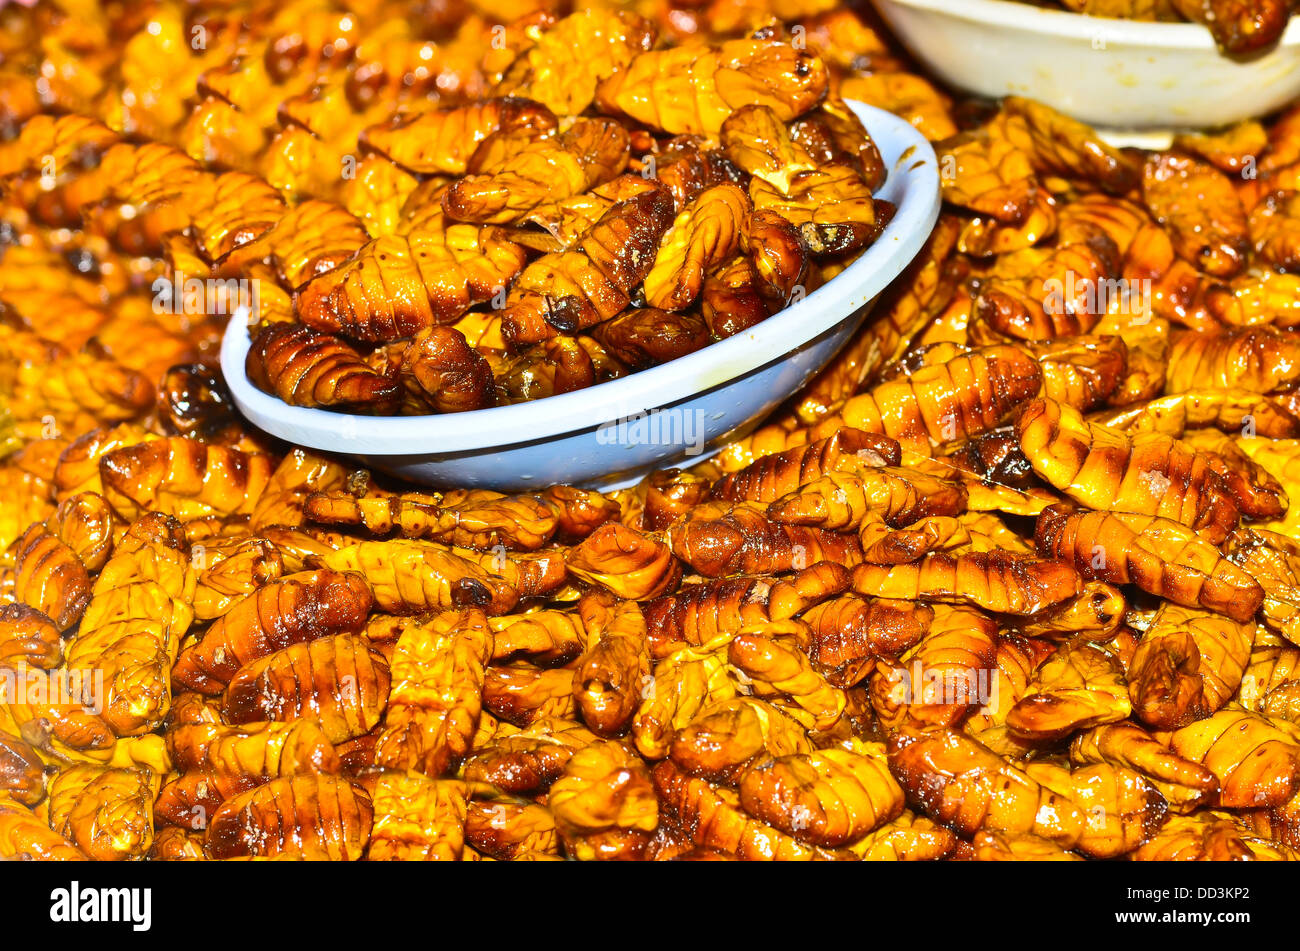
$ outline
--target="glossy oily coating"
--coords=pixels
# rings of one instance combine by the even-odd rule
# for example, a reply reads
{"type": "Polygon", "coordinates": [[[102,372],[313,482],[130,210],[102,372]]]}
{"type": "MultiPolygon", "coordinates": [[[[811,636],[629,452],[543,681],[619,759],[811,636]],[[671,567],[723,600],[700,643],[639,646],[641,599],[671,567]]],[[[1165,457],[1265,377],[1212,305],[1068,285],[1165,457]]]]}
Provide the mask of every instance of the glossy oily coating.
{"type": "MultiPolygon", "coordinates": [[[[5,8],[20,40],[0,47],[0,187],[8,198],[0,236],[0,747],[0,857],[117,860],[1294,860],[1300,853],[1300,526],[1290,506],[1300,496],[1299,111],[1176,140],[1169,150],[1114,149],[1092,130],[1025,96],[974,105],[934,86],[855,9],[759,0],[703,5],[676,0],[625,10],[514,5],[508,10],[300,0],[288,22],[256,2],[232,13],[158,0],[146,20],[111,9],[5,8]],[[837,278],[894,212],[876,196],[889,169],[840,96],[893,111],[935,142],[945,205],[933,235],[824,372],[710,457],[616,490],[541,484],[523,492],[406,484],[346,459],[268,439],[234,412],[216,366],[221,337],[236,307],[249,306],[252,380],[290,403],[361,414],[465,412],[599,385],[742,333],[837,278]],[[193,22],[208,28],[206,49],[182,45],[193,22]]],[[[1240,4],[1180,11],[1246,43],[1260,37],[1240,4]]],[[[1091,14],[1173,17],[1171,3],[1070,0],[1091,14]]]]}

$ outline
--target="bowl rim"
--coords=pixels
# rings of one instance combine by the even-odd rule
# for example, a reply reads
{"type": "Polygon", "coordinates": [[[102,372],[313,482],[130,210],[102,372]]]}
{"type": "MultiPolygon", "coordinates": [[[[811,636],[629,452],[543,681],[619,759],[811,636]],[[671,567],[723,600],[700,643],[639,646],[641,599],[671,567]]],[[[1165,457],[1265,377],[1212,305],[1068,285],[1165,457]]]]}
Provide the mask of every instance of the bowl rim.
{"type": "Polygon", "coordinates": [[[246,309],[234,311],[222,339],[220,363],[235,405],[254,425],[276,437],[319,450],[374,456],[403,456],[489,450],[593,428],[676,403],[735,380],[794,351],[870,302],[903,271],[927,240],[939,215],[940,195],[937,159],[929,142],[907,121],[881,109],[847,100],[874,138],[897,143],[895,159],[884,186],[898,202],[895,215],[873,244],[838,275],[797,302],[747,330],[664,364],[581,390],[518,404],[452,414],[383,417],[292,406],[254,387],[245,374],[245,359],[250,346],[246,309]]]}
{"type": "MultiPolygon", "coordinates": [[[[1006,28],[1071,39],[1091,39],[1098,29],[1105,30],[1105,40],[1128,45],[1167,49],[1216,51],[1217,47],[1209,30],[1204,25],[1190,22],[1155,22],[1095,16],[1064,10],[1047,9],[1009,0],[872,0],[879,6],[894,6],[930,11],[992,27],[1006,28]]],[[[1279,46],[1300,46],[1300,16],[1292,16],[1279,42],[1279,46]]],[[[1226,61],[1249,66],[1256,57],[1239,60],[1223,57],[1226,61]]]]}

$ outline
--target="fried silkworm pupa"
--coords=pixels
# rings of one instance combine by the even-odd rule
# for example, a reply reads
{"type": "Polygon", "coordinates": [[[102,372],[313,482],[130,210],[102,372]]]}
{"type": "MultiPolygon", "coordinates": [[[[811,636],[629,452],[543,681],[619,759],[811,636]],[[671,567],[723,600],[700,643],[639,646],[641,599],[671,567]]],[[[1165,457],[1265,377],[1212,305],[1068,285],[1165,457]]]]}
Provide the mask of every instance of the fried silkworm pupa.
{"type": "Polygon", "coordinates": [[[122,769],[92,765],[77,765],[66,768],[51,782],[49,802],[46,807],[51,827],[71,841],[89,858],[96,861],[112,861],[141,858],[148,852],[153,840],[153,800],[155,788],[148,770],[122,769]]]}
{"type": "Polygon", "coordinates": [[[92,585],[86,569],[72,549],[38,525],[34,525],[16,542],[14,592],[17,601],[31,606],[50,619],[60,631],[66,631],[79,621],[90,601],[92,585]]]}
{"type": "Polygon", "coordinates": [[[936,613],[931,606],[911,601],[861,597],[849,594],[814,606],[801,616],[813,635],[808,654],[817,670],[833,685],[844,688],[851,687],[866,678],[875,667],[877,658],[898,656],[918,643],[928,634],[936,613]]]}
{"type": "Polygon", "coordinates": [[[568,553],[566,560],[568,570],[581,579],[605,588],[620,598],[631,600],[649,600],[675,588],[681,577],[682,568],[668,545],[658,537],[631,529],[617,523],[608,523],[596,529],[568,553]]]}
{"type": "Polygon", "coordinates": [[[128,519],[136,519],[146,512],[162,512],[184,521],[209,516],[249,515],[268,482],[272,471],[271,456],[260,452],[247,452],[228,447],[203,443],[183,437],[168,437],[114,449],[103,456],[99,464],[105,497],[118,513],[128,519]]]}
{"type": "Polygon", "coordinates": [[[551,786],[548,801],[567,853],[580,860],[636,859],[641,857],[659,820],[659,804],[646,764],[618,741],[599,741],[577,752],[566,763],[560,775],[551,786]]]}
{"type": "Polygon", "coordinates": [[[0,794],[26,806],[34,806],[44,798],[46,789],[46,767],[39,755],[26,741],[0,730],[0,794]]]}
{"type": "Polygon", "coordinates": [[[105,498],[96,492],[81,492],[64,498],[46,524],[48,529],[73,551],[88,571],[95,572],[101,570],[108,559],[123,528],[123,524],[105,498]]]}
{"type": "Polygon", "coordinates": [[[340,771],[337,752],[320,727],[308,719],[288,723],[258,723],[242,726],[203,723],[178,725],[166,734],[167,749],[175,768],[180,772],[193,771],[266,779],[308,773],[336,773],[340,771]]]}
{"type": "Polygon", "coordinates": [[[373,823],[366,858],[371,861],[459,861],[463,858],[466,833],[467,804],[466,784],[458,780],[437,780],[414,771],[386,770],[376,778],[367,778],[373,805],[373,823]]]}
{"type": "MultiPolygon", "coordinates": [[[[375,606],[390,613],[409,614],[465,607],[480,607],[493,616],[508,613],[519,600],[520,592],[500,576],[481,567],[479,563],[436,544],[403,539],[363,541],[329,553],[318,560],[327,569],[359,573],[372,590],[375,606]]],[[[493,555],[485,559],[492,565],[493,555]]]]}
{"type": "Polygon", "coordinates": [[[1034,541],[1040,554],[1072,565],[1082,576],[1117,584],[1133,583],[1144,590],[1185,606],[1206,608],[1245,623],[1251,619],[1264,601],[1264,591],[1254,578],[1222,556],[1215,547],[1178,522],[1153,516],[1070,510],[1069,505],[1059,504],[1045,508],[1038,518],[1034,541]]]}
{"type": "Polygon", "coordinates": [[[65,837],[51,829],[47,823],[18,803],[0,800],[0,855],[7,859],[50,861],[85,861],[88,857],[65,837]]]}
{"type": "Polygon", "coordinates": [[[707,323],[699,315],[682,311],[668,311],[646,307],[630,309],[589,329],[591,335],[631,369],[640,370],[659,365],[697,351],[712,341],[707,323]]]}
{"type": "Polygon", "coordinates": [[[800,723],[766,701],[751,697],[736,697],[707,705],[689,723],[674,734],[668,752],[669,758],[688,774],[726,785],[734,785],[750,766],[764,758],[812,752],[812,744],[800,723]]]}
{"type": "Polygon", "coordinates": [[[573,675],[573,690],[576,704],[584,722],[596,733],[605,737],[616,736],[625,730],[641,702],[645,679],[651,670],[645,618],[639,605],[632,601],[615,602],[609,595],[600,592],[586,595],[579,604],[579,611],[591,645],[579,660],[573,675]]]}
{"type": "Polygon", "coordinates": [[[540,497],[553,508],[558,519],[556,534],[556,541],[567,544],[573,544],[585,538],[602,525],[619,518],[621,509],[618,503],[597,491],[582,489],[565,485],[555,485],[547,488],[540,493],[540,497]]]}
{"type": "Polygon", "coordinates": [[[1105,762],[1135,770],[1146,778],[1163,796],[1173,812],[1189,813],[1216,800],[1219,793],[1219,780],[1208,768],[1175,753],[1140,727],[1130,722],[1120,722],[1097,727],[1076,734],[1070,745],[1070,760],[1075,765],[1105,762]]]}
{"type": "Polygon", "coordinates": [[[672,553],[702,575],[711,578],[735,574],[769,574],[801,569],[821,561],[832,561],[848,568],[862,561],[861,546],[858,537],[804,526],[780,524],[767,519],[762,502],[740,502],[729,505],[712,502],[698,507],[672,525],[668,531],[672,553]]]}
{"type": "Polygon", "coordinates": [[[323,570],[294,574],[254,591],[217,620],[197,643],[181,651],[172,672],[173,681],[204,694],[219,694],[241,666],[290,645],[334,633],[346,633],[360,630],[374,602],[369,586],[359,574],[323,570]]]}
{"type": "Polygon", "coordinates": [[[890,566],[863,564],[853,570],[854,591],[866,596],[910,600],[932,599],[954,603],[967,603],[998,613],[1034,615],[1079,594],[1083,587],[1078,572],[1061,562],[1001,550],[950,555],[942,552],[929,554],[916,563],[890,566]]]}
{"type": "Polygon", "coordinates": [[[796,838],[829,848],[843,846],[902,814],[905,795],[888,770],[883,746],[877,744],[878,751],[864,745],[865,752],[834,748],[762,760],[750,767],[739,782],[740,801],[746,811],[796,838]]]}
{"type": "Polygon", "coordinates": [[[388,662],[361,635],[339,634],[292,645],[242,667],[227,686],[223,699],[223,717],[230,725],[269,721],[287,722],[302,718],[317,722],[331,742],[338,743],[369,732],[379,723],[388,699],[390,676],[388,662]]]}
{"type": "Polygon", "coordinates": [[[433,327],[419,332],[403,352],[401,367],[438,413],[453,413],[487,408],[495,404],[494,378],[488,361],[467,343],[463,334],[452,327],[433,327]]]}
{"type": "Polygon", "coordinates": [[[276,396],[290,405],[386,415],[395,412],[401,400],[401,388],[397,382],[371,368],[357,351],[340,338],[300,324],[269,324],[258,331],[248,352],[246,370],[250,381],[260,389],[276,396]]]}
{"type": "Polygon", "coordinates": [[[206,850],[213,859],[289,856],[311,860],[360,860],[370,838],[374,811],[371,798],[361,787],[337,776],[305,775],[277,779],[224,802],[213,817],[206,834],[206,850]]]}
{"type": "Polygon", "coordinates": [[[202,364],[186,364],[172,367],[166,373],[158,387],[157,402],[159,412],[172,432],[197,438],[210,442],[226,443],[235,442],[239,437],[240,423],[227,389],[219,373],[202,364]]]}
{"type": "Polygon", "coordinates": [[[472,754],[464,763],[463,776],[468,781],[488,783],[507,792],[523,795],[533,794],[545,790],[559,777],[568,761],[576,752],[598,741],[598,737],[580,723],[551,716],[538,717],[520,732],[497,738],[487,747],[472,754]]]}
{"type": "Polygon", "coordinates": [[[13,603],[0,607],[0,664],[11,665],[16,662],[22,662],[32,667],[49,670],[58,667],[63,655],[63,645],[59,629],[49,618],[36,609],[22,603],[13,603]]]}
{"type": "Polygon", "coordinates": [[[760,458],[739,471],[725,476],[714,484],[710,497],[718,500],[737,501],[771,502],[830,472],[841,469],[851,471],[870,466],[897,466],[901,459],[901,449],[896,441],[888,437],[843,426],[828,438],[760,458]]]}
{"type": "Polygon", "coordinates": [[[154,803],[154,813],[157,823],[199,832],[204,831],[219,807],[223,802],[262,784],[262,778],[213,772],[192,772],[184,772],[162,786],[154,803]]]}
{"type": "Polygon", "coordinates": [[[653,532],[664,530],[675,520],[706,499],[710,491],[711,481],[706,477],[690,470],[667,469],[654,471],[645,480],[646,499],[639,528],[653,532]]]}
{"type": "Polygon", "coordinates": [[[1300,782],[1300,750],[1292,733],[1278,728],[1267,718],[1242,710],[1229,707],[1173,732],[1169,737],[1169,746],[1176,754],[1205,767],[1215,774],[1220,784],[1219,806],[1228,809],[1276,807],[1286,802],[1295,794],[1300,782]]]}

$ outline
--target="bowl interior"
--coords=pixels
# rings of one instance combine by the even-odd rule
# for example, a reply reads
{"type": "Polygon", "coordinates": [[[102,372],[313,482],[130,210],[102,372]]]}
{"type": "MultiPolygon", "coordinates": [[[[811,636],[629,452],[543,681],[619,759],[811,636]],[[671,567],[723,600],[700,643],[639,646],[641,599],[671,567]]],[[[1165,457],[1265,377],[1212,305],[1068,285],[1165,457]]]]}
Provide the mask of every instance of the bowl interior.
{"type": "Polygon", "coordinates": [[[880,150],[889,175],[878,195],[896,204],[897,213],[873,245],[838,276],[793,305],[748,330],[672,362],[590,388],[522,404],[440,416],[400,417],[362,416],[291,406],[251,385],[243,367],[250,344],[246,314],[234,313],[224,336],[221,354],[222,369],[235,403],[252,423],[275,436],[311,448],[370,457],[483,450],[585,429],[679,401],[730,381],[785,355],[862,308],[902,271],[926,240],[939,212],[938,164],[932,148],[911,125],[888,112],[851,101],[880,150]]]}

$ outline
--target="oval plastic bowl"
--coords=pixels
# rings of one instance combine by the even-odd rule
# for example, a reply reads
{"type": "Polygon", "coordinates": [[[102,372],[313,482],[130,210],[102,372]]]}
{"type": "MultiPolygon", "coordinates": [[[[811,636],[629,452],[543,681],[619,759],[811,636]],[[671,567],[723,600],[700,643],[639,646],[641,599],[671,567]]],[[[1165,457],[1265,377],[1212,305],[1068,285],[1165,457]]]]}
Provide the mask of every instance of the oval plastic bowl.
{"type": "Polygon", "coordinates": [[[890,172],[879,196],[896,203],[898,212],[874,244],[838,276],[793,305],[748,330],[672,362],[590,388],[522,404],[456,414],[415,417],[358,416],[290,406],[254,387],[247,379],[244,362],[250,343],[244,316],[236,312],[227,327],[221,351],[222,369],[236,405],[253,424],[273,435],[299,445],[359,457],[366,465],[424,485],[526,490],[559,482],[607,489],[631,484],[654,469],[700,461],[743,433],[830,361],[863,321],[875,298],[918,253],[938,217],[940,188],[934,151],[908,123],[882,110],[850,102],[874,139],[890,172]]]}
{"type": "Polygon", "coordinates": [[[951,86],[994,99],[1011,94],[1034,97],[1075,118],[1102,129],[1161,131],[1220,126],[1269,113],[1300,96],[1300,19],[1291,20],[1277,48],[1244,62],[1220,55],[1206,26],[1192,23],[1152,23],[1087,16],[1002,0],[873,0],[884,19],[917,58],[951,86]]]}

